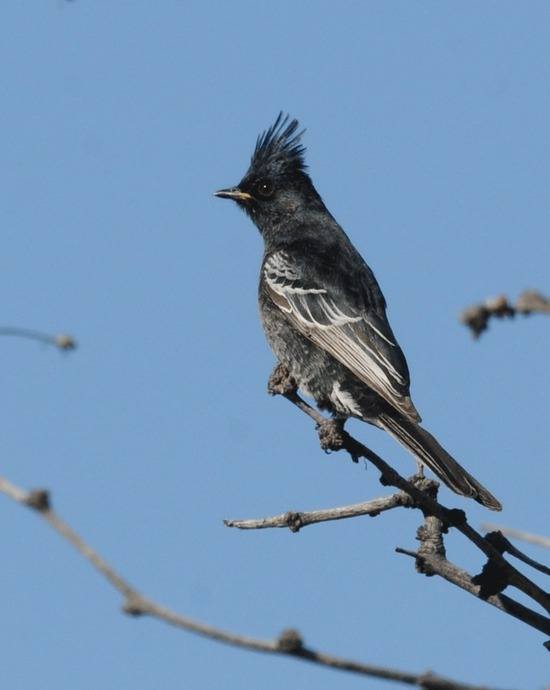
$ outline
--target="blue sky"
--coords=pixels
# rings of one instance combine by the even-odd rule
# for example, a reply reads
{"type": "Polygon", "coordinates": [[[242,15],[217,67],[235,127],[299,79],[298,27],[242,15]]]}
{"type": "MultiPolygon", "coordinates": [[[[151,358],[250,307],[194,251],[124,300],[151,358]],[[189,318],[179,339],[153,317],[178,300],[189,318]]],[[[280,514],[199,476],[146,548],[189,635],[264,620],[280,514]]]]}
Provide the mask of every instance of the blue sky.
{"type": "MultiPolygon", "coordinates": [[[[273,362],[257,320],[256,287],[262,242],[247,217],[210,193],[240,180],[257,136],[283,108],[307,127],[308,164],[319,192],[374,270],[388,299],[390,321],[409,359],[413,397],[429,429],[504,502],[501,524],[548,534],[548,321],[541,317],[497,324],[476,344],[456,319],[461,308],[502,291],[513,297],[526,287],[548,291],[550,51],[548,2],[278,2],[188,2],[19,0],[0,6],[3,136],[0,181],[2,323],[56,332],[70,331],[81,347],[69,357],[33,342],[3,338],[2,474],[25,487],[48,486],[58,511],[145,594],[188,615],[242,633],[269,638],[294,625],[311,646],[363,661],[420,672],[428,668],[469,683],[537,689],[549,681],[542,636],[443,582],[417,576],[410,560],[394,554],[394,546],[414,547],[418,515],[406,512],[309,528],[296,535],[286,531],[238,532],[223,527],[222,519],[348,504],[384,494],[374,470],[319,451],[311,424],[284,401],[267,397],[264,386],[273,362]]],[[[3,498],[0,505],[3,538],[1,656],[3,685],[10,688],[159,688],[185,685],[200,689],[379,688],[379,683],[294,662],[230,649],[148,620],[121,616],[119,596],[35,517],[3,498]]],[[[407,475],[415,463],[391,438],[356,422],[351,430],[407,475]]],[[[461,538],[448,537],[449,557],[474,572],[482,560],[461,538]]],[[[445,503],[467,508],[474,526],[494,515],[443,490],[445,503]]]]}

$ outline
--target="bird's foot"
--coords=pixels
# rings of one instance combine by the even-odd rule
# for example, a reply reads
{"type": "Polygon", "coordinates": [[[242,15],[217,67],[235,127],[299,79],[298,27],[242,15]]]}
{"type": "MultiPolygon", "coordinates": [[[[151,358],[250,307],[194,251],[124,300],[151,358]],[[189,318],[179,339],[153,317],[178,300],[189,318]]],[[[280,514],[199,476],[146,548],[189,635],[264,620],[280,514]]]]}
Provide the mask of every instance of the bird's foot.
{"type": "Polygon", "coordinates": [[[341,450],[345,445],[345,433],[344,428],[345,420],[337,419],[327,419],[317,425],[317,429],[319,437],[321,448],[327,452],[341,450]]]}
{"type": "Polygon", "coordinates": [[[417,488],[429,494],[432,498],[437,499],[437,495],[439,484],[436,480],[431,479],[425,476],[423,472],[418,472],[407,479],[412,484],[417,488]]]}
{"type": "Polygon", "coordinates": [[[287,367],[279,363],[275,367],[268,380],[267,388],[269,395],[288,395],[297,391],[297,384],[291,375],[287,367]]]}
{"type": "Polygon", "coordinates": [[[432,489],[432,485],[434,484],[438,486],[435,482],[425,477],[424,470],[424,465],[420,460],[416,459],[416,470],[415,474],[409,477],[409,481],[413,484],[418,488],[422,490],[432,489]]]}

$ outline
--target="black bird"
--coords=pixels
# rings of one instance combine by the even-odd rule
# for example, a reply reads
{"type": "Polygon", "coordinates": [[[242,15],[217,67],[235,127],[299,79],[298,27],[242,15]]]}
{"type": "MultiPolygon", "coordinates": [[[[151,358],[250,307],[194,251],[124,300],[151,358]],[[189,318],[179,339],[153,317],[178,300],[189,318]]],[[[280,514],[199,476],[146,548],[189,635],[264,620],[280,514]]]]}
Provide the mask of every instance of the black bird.
{"type": "Polygon", "coordinates": [[[262,323],[269,343],[279,362],[285,366],[302,391],[340,420],[355,417],[385,430],[403,444],[418,460],[429,468],[450,488],[458,494],[470,497],[492,510],[501,510],[500,502],[446,452],[434,437],[418,424],[421,419],[411,400],[409,392],[410,381],[407,363],[387,320],[385,300],[373,273],[326,207],[307,173],[298,121],[280,113],[274,124],[258,138],[249,169],[237,187],[216,191],[218,197],[233,199],[253,220],[265,242],[259,285],[259,304],[262,323]]]}

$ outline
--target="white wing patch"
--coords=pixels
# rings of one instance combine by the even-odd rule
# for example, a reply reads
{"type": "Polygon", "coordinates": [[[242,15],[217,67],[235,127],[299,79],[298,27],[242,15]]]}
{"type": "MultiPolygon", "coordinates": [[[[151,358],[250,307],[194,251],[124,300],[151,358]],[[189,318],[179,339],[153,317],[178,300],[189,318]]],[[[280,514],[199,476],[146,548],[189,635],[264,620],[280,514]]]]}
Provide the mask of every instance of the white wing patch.
{"type": "Polygon", "coordinates": [[[284,294],[281,290],[284,286],[284,291],[293,294],[326,294],[326,289],[316,289],[300,286],[299,276],[295,269],[288,260],[284,252],[279,252],[270,256],[264,264],[265,275],[269,285],[280,294],[284,294]]]}
{"type": "MultiPolygon", "coordinates": [[[[376,327],[364,312],[345,313],[336,303],[327,290],[307,285],[296,267],[283,251],[269,256],[264,265],[264,276],[274,303],[287,314],[298,329],[307,337],[337,359],[361,380],[377,392],[393,406],[411,418],[416,418],[417,414],[409,397],[399,389],[407,387],[407,381],[376,344],[376,338],[383,339],[390,347],[397,346],[376,327]]],[[[353,400],[342,400],[342,392],[334,390],[332,394],[351,410],[353,400]]]]}
{"type": "Polygon", "coordinates": [[[339,382],[334,382],[330,397],[337,410],[339,408],[343,409],[346,413],[361,417],[361,410],[351,394],[343,390],[339,382]]]}

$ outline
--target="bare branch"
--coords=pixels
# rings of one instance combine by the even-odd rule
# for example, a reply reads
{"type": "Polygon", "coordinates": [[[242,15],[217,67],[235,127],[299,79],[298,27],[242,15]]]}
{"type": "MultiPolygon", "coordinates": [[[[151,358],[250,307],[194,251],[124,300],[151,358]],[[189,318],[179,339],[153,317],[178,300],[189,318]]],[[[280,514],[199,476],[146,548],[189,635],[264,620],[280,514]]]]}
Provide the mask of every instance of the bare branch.
{"type": "Polygon", "coordinates": [[[446,528],[443,522],[434,516],[426,515],[423,524],[417,531],[417,538],[420,543],[419,549],[415,551],[397,548],[396,552],[414,557],[417,571],[428,576],[438,575],[453,584],[524,622],[528,619],[531,625],[546,633],[548,629],[548,619],[520,604],[507,596],[500,593],[487,596],[484,592],[484,584],[479,582],[480,576],[473,577],[447,559],[443,541],[443,534],[446,528]]]}
{"type": "MultiPolygon", "coordinates": [[[[520,572],[503,557],[503,551],[489,539],[485,538],[468,524],[465,513],[460,510],[450,510],[439,503],[430,491],[424,491],[413,483],[406,480],[379,456],[344,430],[342,422],[327,419],[298,396],[295,383],[282,366],[278,364],[270,378],[267,390],[273,395],[280,394],[287,399],[316,422],[321,446],[324,450],[346,450],[355,462],[362,457],[370,461],[381,472],[381,484],[394,486],[410,496],[414,506],[421,509],[425,515],[438,519],[445,528],[454,527],[479,548],[487,556],[488,561],[479,575],[472,579],[472,585],[479,585],[479,590],[474,591],[464,588],[483,599],[500,594],[507,586],[512,585],[534,600],[546,611],[550,613],[550,595],[520,572]]],[[[507,606],[498,607],[545,633],[550,635],[550,618],[542,616],[506,597],[507,606]]],[[[439,561],[448,562],[439,556],[439,561]]]]}
{"type": "Polygon", "coordinates": [[[200,622],[177,613],[150,600],[143,596],[123,578],[65,522],[52,509],[48,492],[44,490],[25,491],[0,476],[0,491],[15,501],[33,510],[49,524],[51,528],[70,543],[124,598],[123,611],[132,616],[147,615],[179,628],[229,645],[260,652],[283,655],[310,662],[334,669],[402,683],[428,690],[490,690],[485,687],[469,685],[429,673],[415,674],[395,669],[362,663],[314,650],[306,647],[299,633],[294,630],[284,630],[277,639],[266,640],[240,635],[200,622]]]}
{"type": "Polygon", "coordinates": [[[53,335],[35,330],[15,327],[0,327],[0,336],[11,336],[27,338],[53,346],[63,351],[68,351],[76,349],[77,345],[76,341],[71,335],[63,334],[53,335]]]}
{"type": "Polygon", "coordinates": [[[504,295],[488,299],[483,303],[469,307],[460,314],[460,321],[470,329],[473,337],[477,339],[487,328],[491,318],[512,318],[519,314],[528,315],[534,313],[546,314],[550,313],[550,299],[535,291],[525,291],[519,295],[515,305],[511,304],[504,295]]]}
{"type": "Polygon", "coordinates": [[[395,548],[396,553],[407,555],[416,560],[418,571],[428,575],[437,575],[484,601],[546,634],[550,634],[550,619],[532,610],[509,597],[503,594],[497,594],[484,597],[481,586],[475,583],[475,579],[466,572],[445,558],[430,554],[399,548],[395,548]]]}
{"type": "Polygon", "coordinates": [[[304,512],[288,511],[284,513],[270,517],[255,519],[234,519],[224,520],[225,526],[246,529],[287,528],[294,532],[298,532],[301,528],[312,524],[367,515],[373,517],[378,515],[382,512],[398,507],[410,507],[412,503],[410,497],[403,492],[398,492],[389,496],[373,499],[369,501],[340,507],[304,512]]]}
{"type": "Polygon", "coordinates": [[[514,546],[499,530],[490,532],[486,535],[486,539],[491,541],[492,544],[502,553],[506,552],[533,568],[546,575],[550,575],[550,568],[545,565],[538,562],[528,556],[514,546]]]}
{"type": "Polygon", "coordinates": [[[550,548],[550,537],[546,537],[523,531],[512,528],[503,527],[492,523],[483,523],[480,528],[487,531],[492,531],[496,530],[501,532],[503,535],[537,545],[546,548],[550,548]]]}

